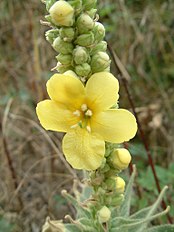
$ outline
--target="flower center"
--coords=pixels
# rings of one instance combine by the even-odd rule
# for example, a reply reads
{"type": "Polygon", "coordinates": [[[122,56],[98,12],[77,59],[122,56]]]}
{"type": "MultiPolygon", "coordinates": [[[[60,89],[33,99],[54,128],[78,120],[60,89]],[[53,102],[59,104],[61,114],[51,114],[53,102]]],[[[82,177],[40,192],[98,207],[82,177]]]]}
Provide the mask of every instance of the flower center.
{"type": "Polygon", "coordinates": [[[71,127],[71,128],[75,128],[79,126],[82,128],[88,129],[86,130],[89,132],[91,132],[90,121],[90,119],[93,114],[93,112],[88,108],[87,104],[82,104],[80,108],[73,112],[73,116],[74,115],[77,117],[79,117],[79,122],[76,124],[72,126],[71,127]]]}

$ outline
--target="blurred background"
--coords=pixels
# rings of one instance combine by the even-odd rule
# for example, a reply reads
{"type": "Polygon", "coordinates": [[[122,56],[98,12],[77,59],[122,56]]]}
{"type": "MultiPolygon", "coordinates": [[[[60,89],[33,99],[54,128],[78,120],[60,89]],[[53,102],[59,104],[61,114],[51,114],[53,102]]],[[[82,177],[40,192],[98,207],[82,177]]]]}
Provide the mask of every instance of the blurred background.
{"type": "MultiPolygon", "coordinates": [[[[51,70],[56,64],[55,56],[56,54],[44,37],[44,33],[48,28],[40,24],[40,19],[44,20],[45,6],[38,0],[0,0],[0,7],[0,142],[0,232],[39,232],[42,225],[48,215],[53,219],[61,219],[68,213],[74,216],[74,209],[64,199],[60,193],[63,188],[72,193],[73,178],[81,178],[81,172],[75,172],[66,163],[61,151],[61,142],[62,134],[46,131],[39,125],[35,110],[37,102],[47,97],[45,84],[51,75],[51,70]]],[[[100,20],[106,26],[106,39],[116,54],[118,63],[123,75],[127,80],[127,86],[130,93],[147,143],[150,149],[161,188],[167,184],[169,188],[165,201],[172,206],[170,214],[174,218],[174,141],[174,13],[174,0],[98,0],[100,20]]],[[[153,202],[158,194],[154,179],[145,148],[139,133],[128,145],[133,157],[133,161],[137,166],[138,172],[135,185],[135,193],[132,204],[132,212],[153,202]]],[[[120,81],[120,106],[131,110],[130,102],[123,84],[120,81]]],[[[119,71],[112,62],[112,72],[117,75],[119,71]]],[[[158,223],[167,223],[167,217],[163,217],[158,223]]],[[[127,172],[125,179],[129,176],[127,172]]]]}

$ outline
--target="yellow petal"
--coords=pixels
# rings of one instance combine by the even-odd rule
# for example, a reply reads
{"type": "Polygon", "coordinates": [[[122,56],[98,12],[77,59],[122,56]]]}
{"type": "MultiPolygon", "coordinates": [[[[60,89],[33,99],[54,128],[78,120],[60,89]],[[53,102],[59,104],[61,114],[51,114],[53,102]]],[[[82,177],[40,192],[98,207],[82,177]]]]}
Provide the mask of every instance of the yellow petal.
{"type": "Polygon", "coordinates": [[[134,137],[137,131],[137,127],[136,120],[133,114],[130,112],[126,110],[122,109],[111,109],[93,116],[91,120],[91,127],[92,131],[96,133],[101,135],[105,141],[111,142],[114,143],[121,143],[125,141],[129,141],[130,139],[134,137]]]}
{"type": "Polygon", "coordinates": [[[95,135],[88,132],[84,129],[79,128],[68,133],[64,136],[63,141],[63,151],[67,160],[72,166],[72,167],[76,169],[95,170],[101,165],[104,156],[105,150],[105,144],[103,140],[98,136],[95,135]]]}
{"type": "Polygon", "coordinates": [[[46,130],[50,130],[64,132],[70,130],[71,126],[77,123],[78,122],[78,118],[73,115],[72,112],[67,109],[62,105],[61,104],[51,100],[44,100],[37,104],[36,111],[41,124],[46,130]]]}
{"type": "Polygon", "coordinates": [[[109,109],[111,107],[117,102],[119,95],[118,96],[119,85],[118,81],[111,73],[107,72],[98,72],[100,73],[96,73],[91,76],[86,85],[86,93],[88,104],[89,107],[94,111],[101,111],[109,109]]]}
{"type": "Polygon", "coordinates": [[[65,105],[66,105],[66,107],[72,110],[78,109],[83,104],[85,92],[84,87],[80,80],[75,77],[68,75],[59,74],[55,74],[48,80],[47,85],[47,90],[50,97],[52,99],[56,101],[65,105]]]}

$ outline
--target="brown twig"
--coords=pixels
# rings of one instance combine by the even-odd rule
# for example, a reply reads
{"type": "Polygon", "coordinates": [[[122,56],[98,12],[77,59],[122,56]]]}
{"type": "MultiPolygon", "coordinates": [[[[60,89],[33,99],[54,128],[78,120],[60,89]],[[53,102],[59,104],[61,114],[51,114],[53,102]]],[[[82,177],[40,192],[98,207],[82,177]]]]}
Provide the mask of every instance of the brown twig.
{"type": "MultiPolygon", "coordinates": [[[[126,92],[129,102],[133,112],[136,119],[139,131],[140,136],[143,143],[144,147],[145,148],[149,163],[152,170],[152,171],[156,185],[157,189],[160,194],[161,190],[161,189],[159,181],[157,175],[153,161],[151,151],[150,151],[148,143],[145,137],[144,132],[142,128],[141,124],[139,120],[138,114],[137,114],[135,109],[134,102],[130,93],[127,81],[125,77],[124,78],[124,74],[120,68],[117,62],[118,58],[118,57],[111,47],[112,46],[108,45],[109,50],[111,55],[112,56],[115,67],[118,69],[119,73],[118,77],[122,82],[126,92]]],[[[167,206],[164,200],[162,202],[162,208],[165,210],[167,206]]],[[[167,214],[168,221],[172,224],[172,219],[169,214],[167,214]]]]}

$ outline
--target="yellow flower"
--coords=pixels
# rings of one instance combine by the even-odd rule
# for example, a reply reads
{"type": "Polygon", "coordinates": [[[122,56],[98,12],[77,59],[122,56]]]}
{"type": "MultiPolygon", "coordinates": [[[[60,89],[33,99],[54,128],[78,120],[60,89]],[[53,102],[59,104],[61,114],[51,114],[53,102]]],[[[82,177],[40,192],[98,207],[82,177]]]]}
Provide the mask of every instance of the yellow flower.
{"type": "Polygon", "coordinates": [[[121,170],[126,169],[131,161],[131,156],[128,150],[124,148],[117,148],[119,149],[115,149],[113,153],[112,152],[111,157],[110,159],[112,163],[112,165],[116,168],[120,169],[121,170]]]}
{"type": "Polygon", "coordinates": [[[85,88],[80,80],[70,74],[54,74],[47,83],[47,90],[51,100],[45,100],[38,103],[36,111],[41,124],[45,129],[54,131],[67,132],[63,139],[63,151],[68,162],[76,169],[95,170],[101,165],[105,152],[105,141],[113,143],[121,143],[130,139],[134,136],[137,130],[137,126],[135,118],[129,111],[122,109],[110,109],[117,101],[119,96],[118,93],[119,85],[117,80],[111,73],[105,72],[101,72],[92,75],[88,81],[85,88]]]}
{"type": "Polygon", "coordinates": [[[59,1],[58,1],[53,4],[49,11],[50,14],[53,22],[54,23],[59,26],[72,26],[73,24],[74,10],[72,6],[67,2],[63,0],[59,1]]]}

